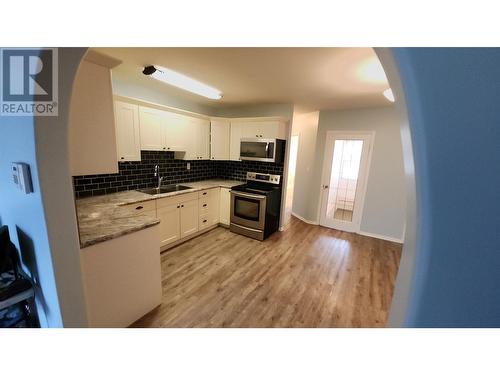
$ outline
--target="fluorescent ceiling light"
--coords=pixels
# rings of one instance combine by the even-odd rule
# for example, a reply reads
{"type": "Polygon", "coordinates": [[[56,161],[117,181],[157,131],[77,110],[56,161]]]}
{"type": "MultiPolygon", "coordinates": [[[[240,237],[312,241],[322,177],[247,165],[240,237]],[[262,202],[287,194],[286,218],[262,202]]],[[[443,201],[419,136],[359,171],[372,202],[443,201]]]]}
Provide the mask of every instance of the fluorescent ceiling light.
{"type": "Polygon", "coordinates": [[[383,93],[383,94],[387,100],[389,100],[391,102],[395,102],[395,99],[391,88],[387,88],[383,93]]]}
{"type": "Polygon", "coordinates": [[[222,98],[222,93],[218,90],[194,79],[164,67],[156,66],[148,66],[143,69],[143,74],[148,75],[156,79],[168,84],[210,99],[214,99],[218,100],[222,98]]]}

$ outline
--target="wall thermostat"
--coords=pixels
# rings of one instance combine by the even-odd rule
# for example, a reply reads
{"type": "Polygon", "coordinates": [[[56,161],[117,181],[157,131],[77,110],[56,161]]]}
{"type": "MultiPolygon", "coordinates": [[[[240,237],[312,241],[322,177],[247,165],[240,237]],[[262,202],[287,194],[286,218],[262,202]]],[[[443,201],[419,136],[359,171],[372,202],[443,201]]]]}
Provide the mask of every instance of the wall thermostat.
{"type": "Polygon", "coordinates": [[[24,163],[14,162],[16,163],[12,163],[12,175],[14,184],[22,191],[26,194],[32,193],[33,191],[31,176],[30,169],[28,164],[24,163]]]}

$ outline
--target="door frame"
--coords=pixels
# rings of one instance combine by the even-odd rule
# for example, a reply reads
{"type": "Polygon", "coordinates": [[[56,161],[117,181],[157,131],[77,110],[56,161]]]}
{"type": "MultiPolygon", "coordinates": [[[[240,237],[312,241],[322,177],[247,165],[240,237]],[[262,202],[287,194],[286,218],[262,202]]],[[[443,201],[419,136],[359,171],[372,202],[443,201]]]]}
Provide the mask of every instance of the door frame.
{"type": "Polygon", "coordinates": [[[357,140],[361,139],[368,143],[366,156],[363,161],[363,154],[360,165],[360,174],[358,179],[357,192],[355,201],[353,211],[353,217],[352,222],[345,226],[341,226],[333,228],[338,230],[359,233],[361,221],[363,214],[364,205],[371,163],[374,142],[375,140],[375,131],[352,131],[328,130],[326,134],[325,146],[323,160],[323,165],[321,177],[320,196],[320,204],[319,225],[331,228],[325,221],[326,211],[326,204],[325,200],[328,195],[324,193],[330,190],[323,187],[326,183],[329,187],[331,175],[331,169],[334,152],[335,139],[348,139],[357,140]]]}

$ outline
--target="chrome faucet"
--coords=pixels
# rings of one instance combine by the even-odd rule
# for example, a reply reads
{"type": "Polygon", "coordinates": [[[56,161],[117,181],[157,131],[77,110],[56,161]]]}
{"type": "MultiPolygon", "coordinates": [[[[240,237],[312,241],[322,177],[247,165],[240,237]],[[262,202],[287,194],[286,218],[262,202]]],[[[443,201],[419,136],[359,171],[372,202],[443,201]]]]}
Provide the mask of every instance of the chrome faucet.
{"type": "Polygon", "coordinates": [[[164,178],[165,177],[160,176],[160,168],[158,164],[154,166],[154,177],[157,177],[158,182],[157,189],[159,190],[161,186],[162,182],[164,178]]]}

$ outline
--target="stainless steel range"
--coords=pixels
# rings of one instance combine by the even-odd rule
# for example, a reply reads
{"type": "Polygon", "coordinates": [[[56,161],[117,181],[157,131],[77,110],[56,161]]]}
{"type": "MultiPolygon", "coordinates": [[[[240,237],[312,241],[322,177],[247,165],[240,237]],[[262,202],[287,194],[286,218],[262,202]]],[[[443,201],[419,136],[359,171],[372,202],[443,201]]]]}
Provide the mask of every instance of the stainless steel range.
{"type": "Polygon", "coordinates": [[[234,187],[231,191],[231,208],[230,231],[247,236],[262,241],[279,228],[279,224],[281,201],[281,176],[277,175],[265,174],[253,172],[247,172],[246,184],[234,187]]]}

